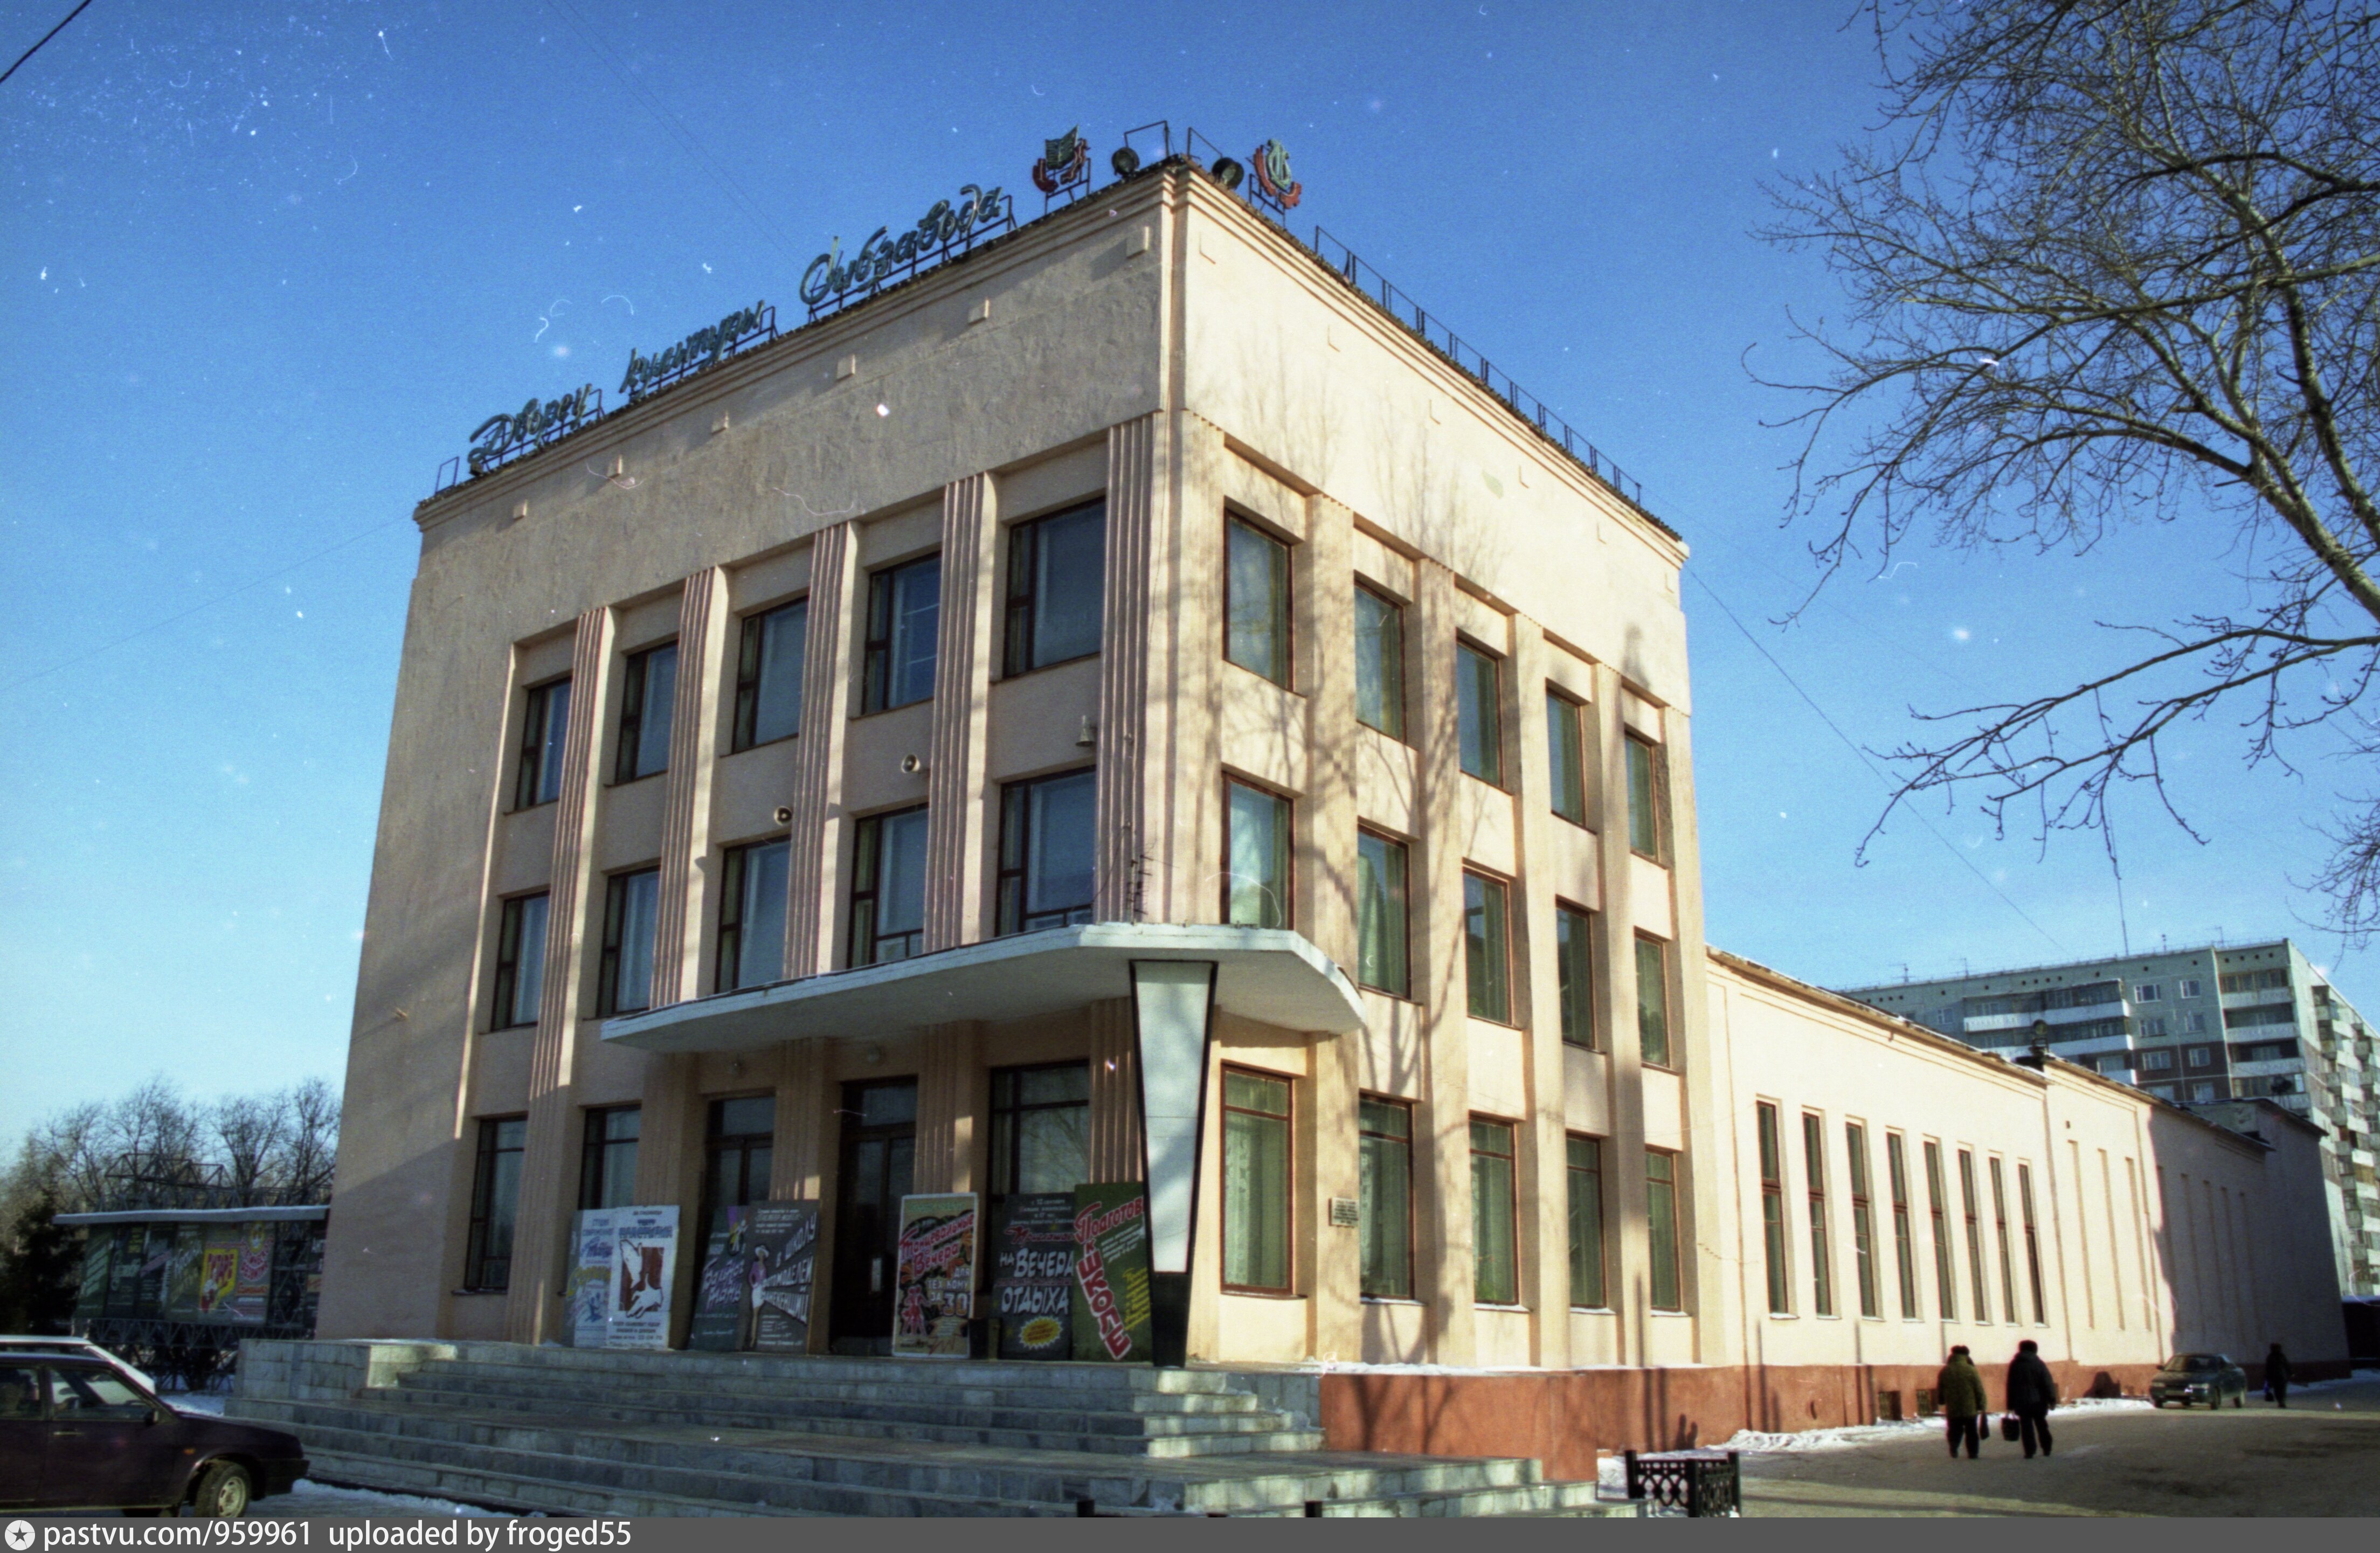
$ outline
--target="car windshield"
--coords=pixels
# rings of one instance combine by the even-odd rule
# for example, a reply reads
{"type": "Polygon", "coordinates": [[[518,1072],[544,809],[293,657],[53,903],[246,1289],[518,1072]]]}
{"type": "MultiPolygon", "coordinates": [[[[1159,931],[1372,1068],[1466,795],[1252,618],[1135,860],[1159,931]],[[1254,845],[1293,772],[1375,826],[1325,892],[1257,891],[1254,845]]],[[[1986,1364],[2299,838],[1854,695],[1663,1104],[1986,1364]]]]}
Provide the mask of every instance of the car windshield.
{"type": "Polygon", "coordinates": [[[2205,1354],[2186,1354],[2172,1356],[2162,1368],[2170,1372],[2201,1371],[2213,1371],[2222,1367],[2223,1361],[2219,1356],[2205,1354]]]}

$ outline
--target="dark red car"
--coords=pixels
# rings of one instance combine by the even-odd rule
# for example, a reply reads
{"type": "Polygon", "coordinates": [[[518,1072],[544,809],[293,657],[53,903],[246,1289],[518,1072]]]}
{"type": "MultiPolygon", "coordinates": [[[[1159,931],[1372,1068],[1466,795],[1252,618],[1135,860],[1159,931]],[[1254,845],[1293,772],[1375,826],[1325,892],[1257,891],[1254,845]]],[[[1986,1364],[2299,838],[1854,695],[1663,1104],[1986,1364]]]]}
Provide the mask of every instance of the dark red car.
{"type": "Polygon", "coordinates": [[[240,1516],[252,1499],[286,1493],[307,1470],[300,1440],[285,1432],[174,1410],[105,1356],[0,1350],[0,1511],[118,1510],[149,1513],[174,1512],[186,1506],[205,1516],[240,1516]]]}

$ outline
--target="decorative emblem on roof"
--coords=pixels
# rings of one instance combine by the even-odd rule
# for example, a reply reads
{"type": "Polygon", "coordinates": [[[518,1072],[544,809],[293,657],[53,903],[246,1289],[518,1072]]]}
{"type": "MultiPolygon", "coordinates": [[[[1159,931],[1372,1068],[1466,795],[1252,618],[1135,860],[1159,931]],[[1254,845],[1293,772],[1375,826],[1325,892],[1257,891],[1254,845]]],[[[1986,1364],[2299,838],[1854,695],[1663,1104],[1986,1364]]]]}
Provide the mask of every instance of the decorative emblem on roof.
{"type": "Polygon", "coordinates": [[[1044,156],[1034,164],[1031,175],[1034,185],[1047,197],[1053,197],[1062,191],[1076,189],[1087,181],[1089,159],[1088,144],[1081,136],[1078,126],[1069,129],[1062,136],[1046,140],[1044,156]]]}
{"type": "Polygon", "coordinates": [[[1278,139],[1269,139],[1252,155],[1258,189],[1267,201],[1284,211],[1296,206],[1302,196],[1302,185],[1294,181],[1288,153],[1278,139]]]}

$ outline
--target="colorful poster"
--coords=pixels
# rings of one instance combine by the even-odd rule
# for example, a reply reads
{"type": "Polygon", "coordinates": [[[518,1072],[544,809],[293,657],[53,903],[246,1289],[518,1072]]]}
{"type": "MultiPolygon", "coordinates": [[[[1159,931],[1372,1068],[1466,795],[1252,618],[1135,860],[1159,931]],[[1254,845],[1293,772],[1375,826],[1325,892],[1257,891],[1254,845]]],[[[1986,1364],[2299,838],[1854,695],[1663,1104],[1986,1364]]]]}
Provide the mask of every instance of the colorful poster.
{"type": "Polygon", "coordinates": [[[740,1205],[721,1209],[721,1225],[709,1236],[697,1280],[688,1340],[688,1349],[719,1352],[736,1352],[744,1346],[746,1321],[747,1209],[740,1205]]]}
{"type": "Polygon", "coordinates": [[[598,1348],[608,1347],[617,1209],[584,1210],[577,1215],[573,1244],[574,1258],[565,1292],[565,1341],[573,1347],[598,1348]]]}
{"type": "Polygon", "coordinates": [[[1070,1192],[1010,1195],[1003,1202],[994,1248],[995,1312],[999,1322],[998,1356],[1004,1359],[1065,1359],[1071,1357],[1070,1323],[1075,1256],[1075,1195],[1070,1192]]]}
{"type": "Polygon", "coordinates": [[[269,1301],[275,1226],[270,1222],[252,1222],[242,1226],[231,1319],[243,1324],[261,1324],[265,1318],[269,1301]]]}
{"type": "Polygon", "coordinates": [[[116,1237],[111,1230],[94,1229],[86,1232],[82,1274],[74,1314],[78,1322],[102,1317],[105,1312],[116,1237]]]}
{"type": "Polygon", "coordinates": [[[815,1203],[770,1202],[753,1205],[748,1208],[747,1276],[751,1320],[747,1341],[757,1351],[775,1353],[807,1353],[816,1262],[819,1213],[815,1203]]]}
{"type": "Polygon", "coordinates": [[[1152,1358],[1153,1334],[1149,1292],[1148,1238],[1146,1196],[1140,1182],[1079,1185],[1075,1195],[1075,1272],[1072,1316],[1075,1359],[1135,1363],[1152,1358]]]}
{"type": "Polygon", "coordinates": [[[237,1226],[208,1226],[202,1252],[198,1308],[200,1320],[232,1321],[244,1238],[237,1226]]]}
{"type": "Polygon", "coordinates": [[[974,1194],[909,1195],[901,1199],[901,1219],[896,1264],[895,1310],[892,1349],[895,1356],[927,1358],[967,1358],[976,1275],[977,1199],[974,1194]]]}
{"type": "Polygon", "coordinates": [[[166,1274],[165,1314],[171,1319],[191,1320],[200,1315],[200,1297],[205,1240],[205,1229],[193,1223],[176,1227],[166,1274]]]}
{"type": "Polygon", "coordinates": [[[669,1345],[672,1292],[678,1232],[679,1208],[674,1205],[633,1207],[616,1209],[612,1304],[606,1345],[612,1348],[662,1349],[669,1345]]]}

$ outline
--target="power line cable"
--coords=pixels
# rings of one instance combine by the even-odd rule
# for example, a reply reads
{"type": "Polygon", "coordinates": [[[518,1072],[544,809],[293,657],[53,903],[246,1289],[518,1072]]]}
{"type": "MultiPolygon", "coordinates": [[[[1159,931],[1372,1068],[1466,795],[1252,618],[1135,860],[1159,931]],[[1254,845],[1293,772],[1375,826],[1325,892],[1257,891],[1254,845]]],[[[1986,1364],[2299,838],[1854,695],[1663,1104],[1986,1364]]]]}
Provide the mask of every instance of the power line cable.
{"type": "MultiPolygon", "coordinates": [[[[1693,577],[1749,642],[1829,730],[1888,791],[1897,791],[1888,777],[1876,766],[1866,751],[1849,736],[1754,634],[1707,581],[1695,573],[1693,577]]],[[[1923,814],[1912,808],[1909,812],[1964,867],[2062,954],[2067,952],[2064,945],[2038,923],[1938,831],[1923,814]]]]}
{"type": "Polygon", "coordinates": [[[12,64],[6,72],[0,72],[0,84],[4,84],[29,59],[88,7],[92,0],[82,0],[79,5],[12,64]]]}

